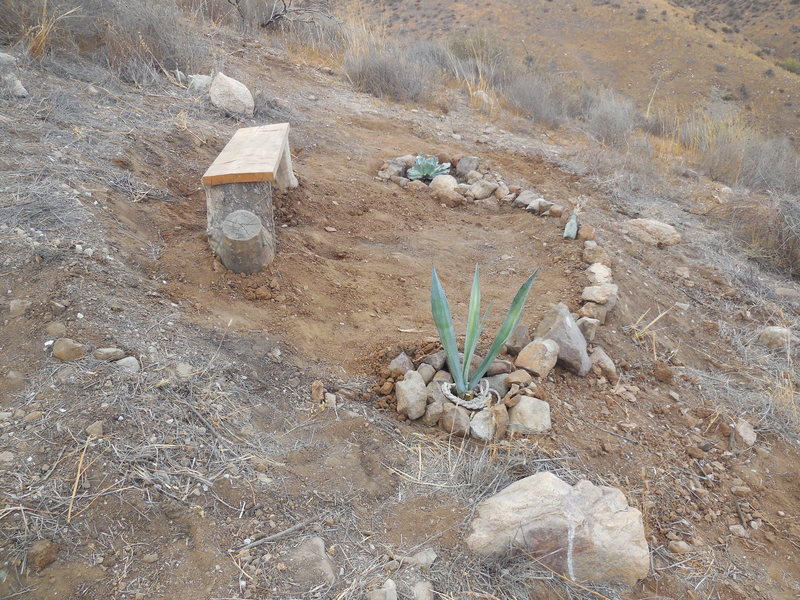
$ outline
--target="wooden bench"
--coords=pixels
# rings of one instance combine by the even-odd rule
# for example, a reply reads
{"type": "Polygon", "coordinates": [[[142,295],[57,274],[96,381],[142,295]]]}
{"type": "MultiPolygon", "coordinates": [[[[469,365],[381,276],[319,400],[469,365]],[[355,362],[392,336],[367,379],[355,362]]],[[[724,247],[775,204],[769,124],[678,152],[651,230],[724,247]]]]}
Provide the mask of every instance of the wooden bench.
{"type": "Polygon", "coordinates": [[[207,232],[212,250],[227,268],[238,273],[254,273],[271,263],[275,254],[275,236],[272,201],[272,183],[281,191],[297,187],[298,183],[293,172],[288,138],[289,123],[277,124],[239,129],[223,149],[202,177],[207,203],[207,232]]]}

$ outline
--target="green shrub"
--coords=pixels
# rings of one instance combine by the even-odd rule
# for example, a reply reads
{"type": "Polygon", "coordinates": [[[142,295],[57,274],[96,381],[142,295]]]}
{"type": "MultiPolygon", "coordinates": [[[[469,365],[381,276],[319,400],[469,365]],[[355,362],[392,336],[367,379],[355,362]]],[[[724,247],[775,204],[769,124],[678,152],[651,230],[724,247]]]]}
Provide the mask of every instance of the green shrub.
{"type": "Polygon", "coordinates": [[[779,65],[788,71],[795,74],[800,74],[800,60],[795,59],[790,57],[781,62],[779,65]]]}

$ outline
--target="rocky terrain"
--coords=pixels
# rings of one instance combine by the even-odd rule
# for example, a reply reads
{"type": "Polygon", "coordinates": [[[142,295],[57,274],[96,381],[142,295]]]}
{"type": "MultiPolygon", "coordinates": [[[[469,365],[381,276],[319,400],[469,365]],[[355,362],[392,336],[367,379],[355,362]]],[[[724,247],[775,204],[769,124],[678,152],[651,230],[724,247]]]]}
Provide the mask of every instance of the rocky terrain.
{"type": "Polygon", "coordinates": [[[686,156],[650,152],[660,142],[637,128],[620,147],[587,138],[578,127],[553,130],[502,107],[489,110],[461,85],[445,86],[434,103],[403,104],[356,92],[341,67],[258,34],[207,24],[211,72],[162,73],[149,85],[134,84],[81,55],[49,53],[35,60],[22,44],[0,48],[4,88],[0,103],[0,487],[0,598],[371,598],[544,598],[790,600],[800,595],[798,356],[800,288],[790,265],[769,263],[735,221],[763,219],[773,195],[710,180],[686,156]],[[266,271],[240,276],[225,269],[209,250],[201,175],[238,127],[287,121],[298,188],[274,194],[277,255],[266,271]],[[430,313],[431,266],[435,266],[448,292],[458,332],[466,319],[470,277],[480,264],[484,302],[491,304],[485,335],[494,335],[520,283],[540,269],[521,322],[492,365],[484,403],[465,403],[444,394],[451,377],[430,313]],[[429,182],[411,181],[408,170],[419,152],[436,158],[450,169],[429,182]]]}

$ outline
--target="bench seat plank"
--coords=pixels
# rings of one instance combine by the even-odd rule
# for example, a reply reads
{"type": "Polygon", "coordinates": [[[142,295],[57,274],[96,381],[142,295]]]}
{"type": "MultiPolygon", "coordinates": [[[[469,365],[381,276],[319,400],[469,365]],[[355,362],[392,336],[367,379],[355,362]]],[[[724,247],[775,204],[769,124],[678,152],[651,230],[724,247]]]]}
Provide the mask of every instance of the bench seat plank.
{"type": "Polygon", "coordinates": [[[231,183],[241,183],[274,181],[288,144],[289,122],[239,129],[220,153],[202,177],[202,183],[210,186],[231,183]]]}

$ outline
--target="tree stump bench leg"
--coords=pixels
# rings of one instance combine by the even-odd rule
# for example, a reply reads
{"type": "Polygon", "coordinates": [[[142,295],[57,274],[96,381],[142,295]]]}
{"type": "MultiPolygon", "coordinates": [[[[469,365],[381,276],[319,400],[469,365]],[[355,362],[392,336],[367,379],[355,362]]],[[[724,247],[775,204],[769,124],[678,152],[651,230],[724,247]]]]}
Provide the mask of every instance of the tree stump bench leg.
{"type": "Polygon", "coordinates": [[[212,250],[219,258],[225,267],[237,273],[254,273],[269,265],[275,258],[275,237],[272,198],[272,188],[270,182],[249,182],[214,185],[204,185],[207,203],[207,233],[212,250]]]}

